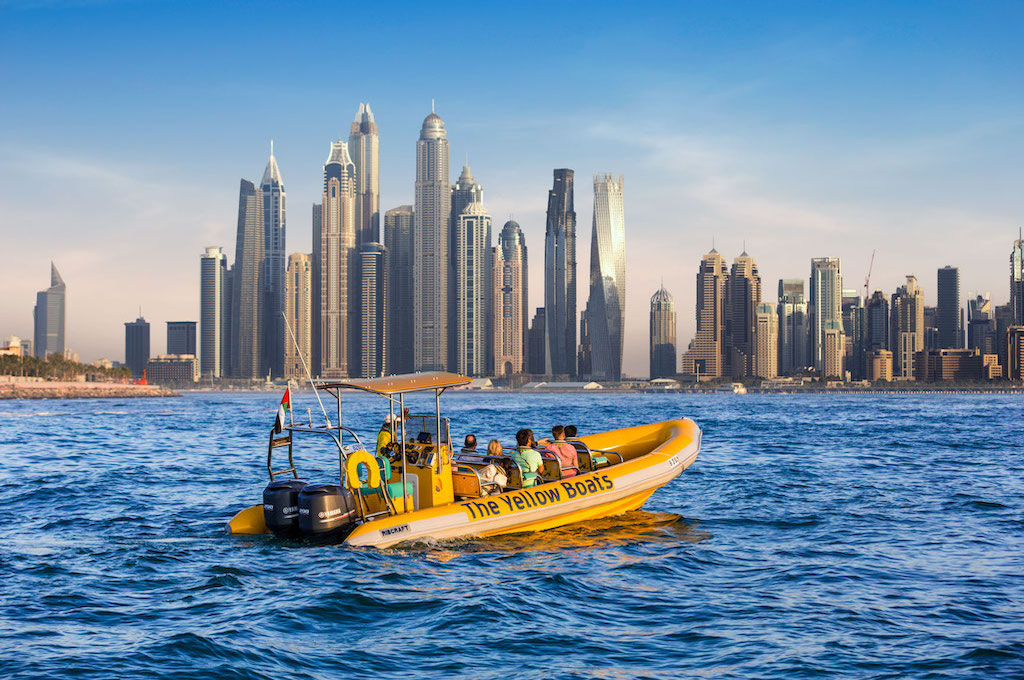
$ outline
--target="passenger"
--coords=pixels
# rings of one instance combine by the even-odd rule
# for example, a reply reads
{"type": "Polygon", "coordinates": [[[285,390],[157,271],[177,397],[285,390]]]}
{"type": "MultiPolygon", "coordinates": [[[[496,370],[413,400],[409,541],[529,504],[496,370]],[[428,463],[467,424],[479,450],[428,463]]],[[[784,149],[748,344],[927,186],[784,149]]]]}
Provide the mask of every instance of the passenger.
{"type": "Polygon", "coordinates": [[[565,428],[560,425],[556,425],[551,429],[553,440],[545,449],[545,452],[558,459],[561,465],[563,478],[575,476],[580,473],[578,456],[575,447],[565,441],[565,428]]]}
{"type": "Polygon", "coordinates": [[[536,443],[531,429],[521,429],[516,433],[517,448],[512,452],[511,456],[521,469],[524,487],[535,486],[540,480],[539,473],[543,465],[543,460],[540,453],[531,447],[536,443]]]}
{"type": "Polygon", "coordinates": [[[566,441],[572,441],[577,439],[577,435],[578,431],[576,425],[566,425],[565,428],[565,437],[566,441]]]}
{"type": "Polygon", "coordinates": [[[479,472],[482,488],[486,495],[501,493],[508,482],[508,471],[505,467],[504,453],[500,442],[496,439],[492,439],[488,444],[486,452],[488,457],[484,459],[488,464],[479,472]]]}
{"type": "Polygon", "coordinates": [[[464,445],[460,453],[469,454],[477,454],[477,440],[474,434],[467,434],[464,440],[464,445]]]}

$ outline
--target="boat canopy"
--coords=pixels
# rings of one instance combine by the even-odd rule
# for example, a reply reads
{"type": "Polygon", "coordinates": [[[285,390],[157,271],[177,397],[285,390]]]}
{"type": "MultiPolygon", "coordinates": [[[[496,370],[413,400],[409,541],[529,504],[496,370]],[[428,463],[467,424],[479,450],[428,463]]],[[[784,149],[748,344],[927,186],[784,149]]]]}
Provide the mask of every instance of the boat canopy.
{"type": "Polygon", "coordinates": [[[326,390],[337,389],[356,389],[385,396],[430,390],[443,390],[452,387],[464,386],[472,382],[472,378],[449,372],[437,371],[394,375],[379,378],[353,379],[317,383],[317,388],[326,390]]]}

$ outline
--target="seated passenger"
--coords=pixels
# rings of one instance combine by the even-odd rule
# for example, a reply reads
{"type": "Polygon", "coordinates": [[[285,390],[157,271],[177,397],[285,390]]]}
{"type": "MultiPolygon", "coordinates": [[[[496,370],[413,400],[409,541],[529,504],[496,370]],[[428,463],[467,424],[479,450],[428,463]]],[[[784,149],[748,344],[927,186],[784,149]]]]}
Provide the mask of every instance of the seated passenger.
{"type": "Polygon", "coordinates": [[[507,471],[503,468],[501,459],[504,455],[502,447],[498,440],[492,439],[487,446],[488,465],[479,472],[484,495],[492,495],[500,493],[508,482],[507,471]]]}
{"type": "Polygon", "coordinates": [[[471,454],[477,454],[477,440],[474,434],[467,434],[464,440],[464,445],[460,453],[471,454]]]}
{"type": "Polygon", "coordinates": [[[561,465],[563,478],[577,475],[580,471],[577,451],[572,445],[567,443],[565,439],[565,428],[560,425],[556,425],[551,429],[553,440],[545,449],[545,452],[558,459],[561,465]]]}
{"type": "Polygon", "coordinates": [[[511,456],[521,469],[524,487],[534,486],[540,481],[539,472],[543,466],[543,461],[540,453],[531,447],[535,442],[532,430],[528,429],[521,429],[516,433],[517,448],[512,452],[511,456]]]}
{"type": "Polygon", "coordinates": [[[576,425],[566,425],[564,431],[566,441],[571,441],[577,439],[578,431],[576,425]]]}

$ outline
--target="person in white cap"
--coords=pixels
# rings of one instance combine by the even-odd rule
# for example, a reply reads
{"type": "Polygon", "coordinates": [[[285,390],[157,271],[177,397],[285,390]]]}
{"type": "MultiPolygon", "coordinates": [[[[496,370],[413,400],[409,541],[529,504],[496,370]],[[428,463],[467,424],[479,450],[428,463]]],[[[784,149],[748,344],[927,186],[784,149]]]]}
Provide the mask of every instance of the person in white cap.
{"type": "MultiPolygon", "coordinates": [[[[395,439],[395,430],[402,418],[390,412],[386,415],[377,437],[376,451],[377,455],[382,455],[386,456],[395,439]]],[[[408,419],[408,408],[403,416],[408,419]]]]}

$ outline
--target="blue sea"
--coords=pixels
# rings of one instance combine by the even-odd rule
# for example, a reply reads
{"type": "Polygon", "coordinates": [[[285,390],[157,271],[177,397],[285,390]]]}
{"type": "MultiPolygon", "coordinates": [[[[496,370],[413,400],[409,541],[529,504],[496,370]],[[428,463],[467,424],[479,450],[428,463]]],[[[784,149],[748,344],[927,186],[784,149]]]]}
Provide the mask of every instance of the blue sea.
{"type": "MultiPolygon", "coordinates": [[[[266,480],[266,442],[280,395],[211,393],[166,400],[0,401],[0,678],[683,678],[1007,678],[1024,676],[1024,401],[1011,395],[598,395],[448,394],[442,403],[457,438],[469,432],[508,443],[516,429],[574,423],[585,433],[686,416],[695,419],[704,430],[703,449],[695,463],[636,513],[539,534],[412,545],[381,551],[227,536],[223,525],[238,509],[257,503],[266,480]]],[[[359,396],[345,402],[344,423],[372,437],[386,408],[381,398],[359,396]]],[[[301,473],[312,482],[337,476],[335,453],[318,444],[295,452],[301,473]]],[[[309,392],[296,396],[296,418],[320,410],[309,392]]],[[[412,404],[414,412],[432,408],[432,399],[412,404]]]]}

